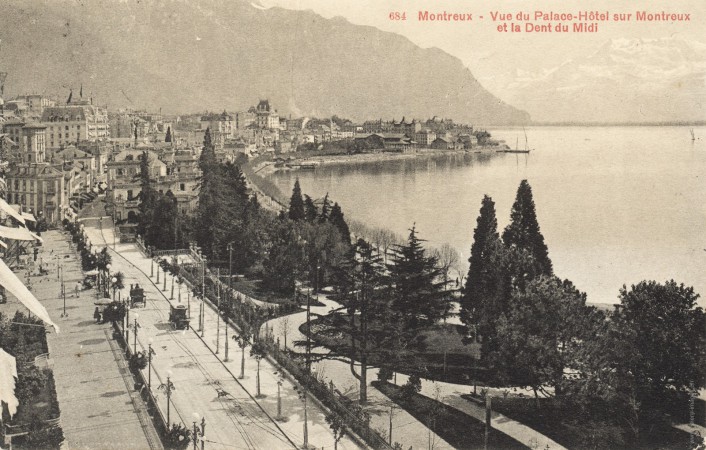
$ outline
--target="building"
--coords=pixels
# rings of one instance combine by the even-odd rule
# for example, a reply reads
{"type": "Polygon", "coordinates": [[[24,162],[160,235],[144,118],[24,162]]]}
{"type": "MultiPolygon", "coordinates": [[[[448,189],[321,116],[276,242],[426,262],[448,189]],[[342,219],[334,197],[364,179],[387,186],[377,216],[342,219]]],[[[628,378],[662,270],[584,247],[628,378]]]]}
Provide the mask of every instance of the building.
{"type": "Polygon", "coordinates": [[[20,205],[25,209],[33,213],[39,218],[43,217],[51,225],[59,225],[65,214],[67,203],[65,192],[64,175],[61,171],[45,161],[46,143],[46,128],[39,124],[23,124],[20,130],[20,134],[16,137],[19,149],[19,155],[18,162],[6,173],[7,197],[8,202],[20,205]]]}
{"type": "Polygon", "coordinates": [[[256,109],[252,106],[248,111],[238,112],[235,116],[235,126],[236,130],[241,130],[245,129],[251,125],[257,123],[257,118],[256,109]]]}
{"type": "Polygon", "coordinates": [[[279,129],[280,123],[279,116],[276,110],[272,109],[270,105],[269,100],[260,100],[256,108],[257,124],[258,128],[271,130],[274,129],[279,129]]]}
{"type": "Polygon", "coordinates": [[[417,142],[419,147],[424,148],[430,148],[431,144],[437,137],[436,133],[428,129],[424,129],[414,134],[414,138],[417,142]]]}
{"type": "Polygon", "coordinates": [[[92,141],[110,138],[108,115],[106,110],[93,105],[88,101],[81,100],[63,106],[45,107],[41,117],[41,123],[47,127],[47,148],[59,148],[85,140],[92,141]]]}
{"type": "Polygon", "coordinates": [[[452,149],[454,148],[454,144],[451,140],[444,137],[439,136],[431,143],[430,147],[434,149],[441,149],[445,150],[452,149]]]}
{"type": "MultiPolygon", "coordinates": [[[[133,223],[137,223],[139,200],[139,195],[141,191],[140,167],[144,149],[135,148],[124,150],[115,155],[114,160],[106,162],[107,174],[107,190],[106,201],[112,209],[113,216],[116,222],[127,221],[133,223]]],[[[166,176],[167,172],[165,163],[158,159],[156,151],[147,150],[150,178],[155,179],[166,176]]]]}

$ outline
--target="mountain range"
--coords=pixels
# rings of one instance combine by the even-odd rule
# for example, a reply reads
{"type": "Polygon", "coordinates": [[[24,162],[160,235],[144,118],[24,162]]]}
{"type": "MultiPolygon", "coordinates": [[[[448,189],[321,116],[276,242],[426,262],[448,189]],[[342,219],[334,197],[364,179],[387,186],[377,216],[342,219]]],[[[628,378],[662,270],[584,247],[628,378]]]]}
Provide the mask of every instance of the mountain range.
{"type": "Polygon", "coordinates": [[[436,48],[422,49],[403,36],[352,23],[340,18],[326,19],[310,11],[295,11],[278,8],[263,9],[243,0],[171,0],[151,1],[129,0],[39,0],[35,1],[3,0],[0,22],[0,71],[9,72],[5,94],[41,93],[68,96],[70,87],[76,92],[82,84],[84,94],[112,108],[133,107],[175,113],[245,109],[266,97],[282,115],[327,117],[334,114],[356,120],[403,117],[424,119],[435,115],[478,124],[515,124],[529,122],[529,114],[505,103],[484,89],[460,60],[436,48]]]}
{"type": "Polygon", "coordinates": [[[658,39],[612,39],[585,58],[568,60],[555,67],[537,73],[518,71],[499,75],[494,81],[493,91],[502,92],[503,99],[529,112],[535,121],[574,122],[650,122],[703,121],[706,116],[706,43],[671,37],[658,39]]]}

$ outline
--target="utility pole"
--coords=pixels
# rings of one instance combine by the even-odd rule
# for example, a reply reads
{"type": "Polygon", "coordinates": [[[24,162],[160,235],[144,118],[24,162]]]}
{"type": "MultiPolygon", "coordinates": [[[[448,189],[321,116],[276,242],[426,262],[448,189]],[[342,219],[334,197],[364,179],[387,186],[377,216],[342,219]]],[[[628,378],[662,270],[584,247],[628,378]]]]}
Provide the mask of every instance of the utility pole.
{"type": "Polygon", "coordinates": [[[216,345],[216,349],[215,353],[217,354],[219,353],[220,329],[220,272],[220,266],[217,270],[217,277],[218,281],[216,285],[217,297],[217,328],[216,345]]]}
{"type": "Polygon", "coordinates": [[[310,373],[311,371],[311,356],[310,325],[310,321],[311,289],[309,289],[307,297],[306,323],[306,331],[307,329],[306,338],[306,364],[307,372],[310,373]]]}
{"type": "Polygon", "coordinates": [[[206,256],[199,254],[201,255],[202,269],[202,292],[201,315],[201,337],[204,337],[205,331],[204,333],[205,323],[205,302],[206,298],[205,291],[205,282],[206,260],[206,256]]]}
{"type": "MultiPolygon", "coordinates": [[[[227,248],[229,252],[229,281],[228,286],[229,304],[230,306],[229,311],[231,311],[233,306],[232,299],[232,255],[233,247],[232,242],[228,244],[227,248]]],[[[228,348],[229,344],[228,333],[228,323],[226,315],[225,332],[225,356],[224,361],[228,362],[228,348]]]]}

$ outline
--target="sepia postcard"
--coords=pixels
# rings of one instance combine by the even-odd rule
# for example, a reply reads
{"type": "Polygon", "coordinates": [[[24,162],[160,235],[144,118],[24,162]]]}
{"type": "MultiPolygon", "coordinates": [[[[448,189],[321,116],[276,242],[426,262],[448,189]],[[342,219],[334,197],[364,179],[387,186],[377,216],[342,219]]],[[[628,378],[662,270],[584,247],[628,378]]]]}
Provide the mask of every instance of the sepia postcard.
{"type": "Polygon", "coordinates": [[[706,442],[706,1],[515,0],[0,0],[0,449],[324,449],[705,449],[706,442]]]}

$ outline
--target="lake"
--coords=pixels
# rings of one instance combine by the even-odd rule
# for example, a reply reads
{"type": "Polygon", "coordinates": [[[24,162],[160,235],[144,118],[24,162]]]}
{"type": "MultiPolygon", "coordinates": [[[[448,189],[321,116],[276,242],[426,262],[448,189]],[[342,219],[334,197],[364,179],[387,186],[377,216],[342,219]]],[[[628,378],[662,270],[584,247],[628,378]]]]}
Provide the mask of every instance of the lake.
{"type": "MultiPolygon", "coordinates": [[[[327,194],[341,205],[346,217],[406,235],[413,224],[429,246],[437,246],[447,241],[458,250],[466,264],[483,194],[489,194],[495,201],[500,233],[507,224],[517,188],[523,178],[532,185],[538,220],[558,277],[571,279],[595,303],[617,303],[619,287],[650,278],[661,282],[671,278],[691,286],[700,294],[706,295],[706,128],[697,128],[694,143],[687,127],[536,127],[526,129],[531,154],[463,154],[374,163],[319,166],[315,171],[281,171],[269,176],[288,197],[297,176],[303,192],[317,198],[327,194]]],[[[513,148],[517,140],[524,146],[523,129],[489,129],[495,139],[504,139],[513,148]]]]}

